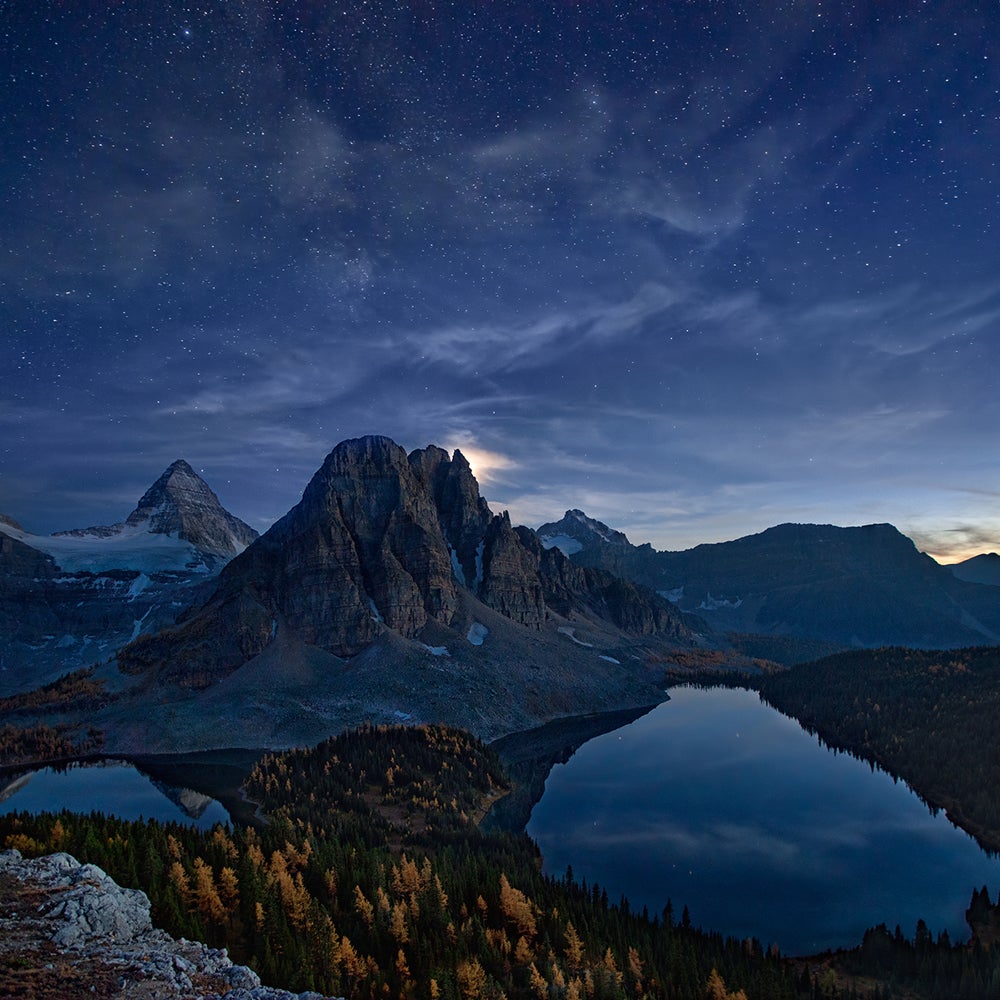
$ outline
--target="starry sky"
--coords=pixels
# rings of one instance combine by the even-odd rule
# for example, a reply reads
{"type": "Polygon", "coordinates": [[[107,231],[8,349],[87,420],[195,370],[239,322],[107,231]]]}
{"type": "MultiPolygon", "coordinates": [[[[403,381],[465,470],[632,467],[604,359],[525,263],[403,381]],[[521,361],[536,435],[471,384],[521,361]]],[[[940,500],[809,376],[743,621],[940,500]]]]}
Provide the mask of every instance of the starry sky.
{"type": "Polygon", "coordinates": [[[944,562],[1000,547],[1000,465],[998,459],[1000,335],[1000,35],[996,2],[923,2],[506,0],[162,3],[2,4],[0,283],[0,509],[38,533],[122,519],[171,460],[187,458],[235,514],[262,530],[294,504],[326,453],[343,438],[381,432],[409,447],[462,447],[492,507],[534,527],[574,506],[662,549],[738,537],[786,521],[850,524],[891,521],[944,562]]]}

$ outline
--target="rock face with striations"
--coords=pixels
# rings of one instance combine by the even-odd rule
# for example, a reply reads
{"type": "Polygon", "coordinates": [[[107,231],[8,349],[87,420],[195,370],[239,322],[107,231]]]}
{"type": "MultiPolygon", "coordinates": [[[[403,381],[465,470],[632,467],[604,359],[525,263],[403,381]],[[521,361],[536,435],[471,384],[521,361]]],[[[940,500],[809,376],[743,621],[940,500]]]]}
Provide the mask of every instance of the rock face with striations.
{"type": "MultiPolygon", "coordinates": [[[[214,594],[173,629],[156,636],[144,637],[121,652],[118,662],[130,674],[156,668],[160,676],[190,687],[204,687],[241,666],[269,645],[280,629],[337,656],[354,656],[388,628],[411,640],[429,625],[450,626],[464,590],[516,623],[537,630],[547,618],[545,575],[557,575],[556,560],[566,560],[556,551],[541,566],[541,550],[529,529],[513,529],[508,514],[492,515],[465,458],[432,446],[408,454],[389,438],[372,436],[343,442],[332,451],[308,485],[299,504],[221,572],[214,594]]],[[[566,563],[558,598],[569,607],[573,588],[579,588],[576,597],[608,611],[608,602],[591,591],[612,582],[593,570],[590,577],[566,563]]],[[[680,621],[665,600],[647,594],[665,617],[680,621]]]]}
{"type": "Polygon", "coordinates": [[[681,641],[690,639],[690,626],[696,624],[699,629],[705,628],[705,624],[689,616],[687,621],[661,596],[628,580],[596,568],[579,566],[570,561],[557,546],[545,547],[535,533],[526,528],[518,528],[524,546],[535,552],[547,605],[564,614],[583,600],[599,616],[611,622],[620,629],[634,635],[667,637],[681,641]]]}
{"type": "Polygon", "coordinates": [[[197,475],[186,461],[178,460],[172,463],[140,499],[136,507],[124,522],[106,527],[99,526],[56,533],[62,536],[84,537],[89,536],[110,537],[124,533],[128,529],[144,531],[151,534],[172,535],[189,543],[203,554],[228,559],[240,552],[256,538],[258,533],[248,525],[225,510],[207,483],[197,475]]]}
{"type": "Polygon", "coordinates": [[[532,551],[525,546],[517,530],[512,527],[507,511],[491,522],[485,538],[483,567],[483,582],[480,595],[484,602],[519,624],[537,628],[545,619],[545,606],[537,559],[532,551]]]}

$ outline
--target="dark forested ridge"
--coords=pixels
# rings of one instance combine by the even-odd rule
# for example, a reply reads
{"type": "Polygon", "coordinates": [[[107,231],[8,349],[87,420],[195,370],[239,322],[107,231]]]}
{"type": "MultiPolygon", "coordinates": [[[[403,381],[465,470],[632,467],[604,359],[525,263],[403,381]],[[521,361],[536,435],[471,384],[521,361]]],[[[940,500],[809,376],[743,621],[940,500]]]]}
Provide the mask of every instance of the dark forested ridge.
{"type": "Polygon", "coordinates": [[[154,921],[173,933],[227,946],[234,959],[254,966],[267,982],[296,990],[311,989],[354,997],[442,1000],[582,1000],[715,997],[786,998],[814,994],[779,957],[765,954],[757,942],[726,940],[675,921],[669,908],[658,918],[632,912],[625,900],[613,904],[598,887],[543,876],[536,847],[525,835],[484,834],[474,822],[508,786],[497,756],[469,735],[445,727],[389,728],[352,730],[312,748],[263,757],[247,786],[269,821],[258,829],[199,831],[193,827],[72,814],[0,816],[0,845],[34,855],[62,849],[104,868],[122,884],[143,888],[152,899],[154,921]]]}

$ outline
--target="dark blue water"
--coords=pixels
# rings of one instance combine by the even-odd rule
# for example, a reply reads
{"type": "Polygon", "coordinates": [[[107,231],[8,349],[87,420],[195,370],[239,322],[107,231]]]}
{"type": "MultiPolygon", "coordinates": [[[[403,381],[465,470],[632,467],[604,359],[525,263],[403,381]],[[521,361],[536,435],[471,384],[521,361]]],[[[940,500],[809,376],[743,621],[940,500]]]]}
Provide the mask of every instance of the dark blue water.
{"type": "Polygon", "coordinates": [[[120,761],[110,761],[92,765],[75,765],[65,769],[43,768],[1,790],[0,814],[19,811],[33,812],[68,810],[83,813],[97,811],[127,819],[151,819],[189,823],[205,830],[230,819],[221,803],[188,789],[159,787],[131,765],[120,761]]]}
{"type": "Polygon", "coordinates": [[[624,893],[635,910],[645,905],[659,914],[670,897],[678,919],[685,903],[696,926],[777,944],[785,954],[805,954],[859,943],[865,929],[882,922],[911,936],[919,917],[936,933],[946,928],[954,941],[969,937],[963,916],[973,889],[988,884],[993,896],[1000,887],[1000,864],[941,814],[934,816],[906,786],[848,756],[825,749],[792,720],[761,704],[756,693],[718,688],[710,690],[672,689],[671,700],[630,725],[586,743],[566,764],[553,768],[527,829],[543,850],[546,871],[560,876],[571,864],[575,878],[601,883],[614,902],[624,893]]]}

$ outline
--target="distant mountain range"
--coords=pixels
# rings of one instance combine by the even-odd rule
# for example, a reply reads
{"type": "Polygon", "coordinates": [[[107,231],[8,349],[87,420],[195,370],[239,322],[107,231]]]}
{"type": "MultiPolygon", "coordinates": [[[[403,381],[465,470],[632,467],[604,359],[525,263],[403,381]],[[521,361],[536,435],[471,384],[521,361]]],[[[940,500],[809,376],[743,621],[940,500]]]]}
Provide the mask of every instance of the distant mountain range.
{"type": "Polygon", "coordinates": [[[981,554],[949,567],[954,575],[961,580],[993,586],[1000,586],[1000,555],[992,553],[981,554]]]}
{"type": "Polygon", "coordinates": [[[944,647],[1000,643],[1000,591],[986,584],[997,556],[943,568],[890,525],[851,527],[783,524],[756,535],[679,552],[657,552],[575,509],[535,532],[489,510],[465,457],[433,446],[408,453],[386,437],[345,440],[332,451],[303,492],[302,500],[261,536],[221,507],[208,485],[184,461],[171,464],[122,523],[37,537],[6,517],[0,523],[0,695],[34,688],[76,667],[94,665],[107,693],[103,706],[84,715],[68,704],[23,719],[99,727],[107,733],[108,749],[141,752],[232,746],[298,746],[360,721],[444,721],[492,738],[564,716],[650,705],[662,698],[663,666],[685,650],[724,651],[731,647],[789,662],[840,647],[889,645],[944,647]]]}
{"type": "MultiPolygon", "coordinates": [[[[141,628],[118,643],[117,668],[105,664],[99,674],[119,691],[112,703],[89,719],[109,732],[109,745],[136,750],[303,743],[364,719],[454,722],[483,735],[499,735],[562,715],[652,704],[662,698],[660,663],[669,651],[700,642],[705,623],[680,611],[661,595],[599,569],[575,566],[557,549],[544,549],[531,529],[513,526],[507,513],[492,514],[464,457],[432,446],[409,454],[388,438],[370,437],[344,442],[332,451],[293,509],[214,574],[207,550],[243,544],[230,515],[210,505],[189,471],[173,465],[165,476],[177,506],[204,515],[197,523],[182,518],[152,490],[140,503],[134,523],[37,541],[12,528],[8,544],[33,575],[40,559],[56,581],[59,546],[88,544],[100,548],[121,537],[190,546],[197,555],[170,579],[187,592],[170,594],[173,614],[154,631],[141,628]]],[[[133,565],[125,582],[133,586],[153,575],[133,565]]],[[[51,598],[52,587],[41,587],[32,596],[51,598]]]]}
{"type": "Polygon", "coordinates": [[[984,556],[955,568],[945,567],[917,550],[912,541],[888,523],[846,528],[827,525],[785,524],[729,542],[700,545],[685,551],[657,551],[647,544],[635,547],[624,535],[576,510],[568,510],[560,521],[542,525],[537,531],[543,545],[562,548],[576,565],[601,568],[648,587],[669,598],[681,609],[700,615],[720,632],[745,632],[819,640],[849,646],[902,645],[927,648],[990,644],[1000,641],[1000,596],[994,588],[983,586],[995,562],[984,556]]]}

